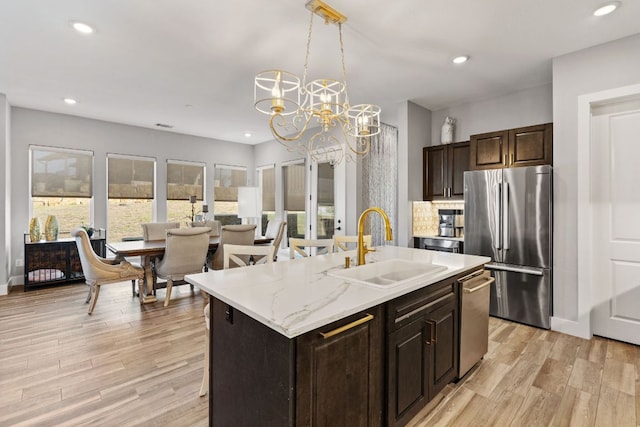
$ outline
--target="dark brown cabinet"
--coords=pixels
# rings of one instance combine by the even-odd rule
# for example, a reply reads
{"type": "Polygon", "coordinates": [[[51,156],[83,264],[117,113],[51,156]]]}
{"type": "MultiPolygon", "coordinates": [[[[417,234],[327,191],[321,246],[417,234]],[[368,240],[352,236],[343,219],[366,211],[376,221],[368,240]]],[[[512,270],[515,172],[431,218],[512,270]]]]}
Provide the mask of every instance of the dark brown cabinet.
{"type": "Polygon", "coordinates": [[[457,280],[470,272],[463,272],[457,275],[293,338],[288,338],[220,300],[211,297],[209,412],[210,425],[382,426],[404,426],[457,376],[459,355],[459,288],[457,280]]]}
{"type": "Polygon", "coordinates": [[[462,199],[464,195],[464,171],[469,170],[470,143],[468,141],[444,145],[428,147],[423,148],[423,200],[453,200],[462,199]]]}
{"type": "Polygon", "coordinates": [[[391,426],[400,426],[405,424],[414,416],[450,382],[457,376],[457,354],[458,342],[457,291],[454,280],[447,280],[399,299],[391,303],[388,311],[390,332],[387,343],[387,424],[391,426]]]}
{"type": "Polygon", "coordinates": [[[303,335],[297,341],[297,367],[296,396],[297,402],[296,425],[307,426],[325,425],[338,426],[378,426],[382,424],[382,400],[383,396],[382,383],[382,330],[383,320],[379,308],[348,318],[315,332],[303,335]]]}
{"type": "Polygon", "coordinates": [[[553,127],[551,123],[474,135],[470,139],[470,169],[474,170],[530,166],[552,164],[553,127]]]}
{"type": "Polygon", "coordinates": [[[377,426],[383,425],[383,364],[384,350],[383,339],[384,311],[382,306],[372,308],[292,339],[287,338],[219,300],[212,297],[210,379],[210,425],[280,425],[377,426]]]}
{"type": "MultiPolygon", "coordinates": [[[[75,240],[71,238],[49,241],[29,242],[29,234],[24,235],[24,254],[25,258],[24,277],[24,290],[27,291],[41,287],[58,285],[76,281],[83,281],[84,277],[75,240]]],[[[94,250],[99,256],[106,257],[106,240],[104,236],[91,238],[90,242],[94,250]]]]}

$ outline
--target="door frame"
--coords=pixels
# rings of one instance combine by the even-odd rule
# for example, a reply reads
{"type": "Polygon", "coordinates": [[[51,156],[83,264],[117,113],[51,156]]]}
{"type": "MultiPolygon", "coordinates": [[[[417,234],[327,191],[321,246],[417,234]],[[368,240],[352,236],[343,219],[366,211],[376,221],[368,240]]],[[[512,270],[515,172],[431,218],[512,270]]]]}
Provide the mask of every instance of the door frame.
{"type": "Polygon", "coordinates": [[[591,116],[592,106],[621,101],[640,96],[640,84],[637,84],[583,95],[578,97],[578,125],[577,180],[577,210],[580,214],[577,219],[577,319],[573,320],[553,318],[552,329],[588,339],[592,337],[591,313],[593,306],[593,291],[594,287],[591,275],[591,267],[593,263],[592,243],[593,217],[590,197],[591,179],[591,116]]]}

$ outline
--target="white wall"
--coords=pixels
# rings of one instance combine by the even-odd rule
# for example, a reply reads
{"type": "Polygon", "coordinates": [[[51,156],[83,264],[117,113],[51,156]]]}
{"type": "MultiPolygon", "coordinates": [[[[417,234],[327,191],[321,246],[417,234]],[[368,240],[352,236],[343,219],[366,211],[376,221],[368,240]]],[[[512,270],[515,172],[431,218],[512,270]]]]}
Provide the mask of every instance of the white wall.
{"type": "Polygon", "coordinates": [[[422,181],[423,173],[423,147],[432,145],[432,112],[429,110],[415,104],[409,103],[408,131],[408,140],[409,144],[408,161],[408,171],[409,175],[408,188],[408,198],[410,201],[417,200],[422,200],[423,194],[423,185],[422,181]]]}
{"type": "MultiPolygon", "coordinates": [[[[11,108],[11,165],[14,171],[11,189],[11,216],[13,223],[11,229],[11,253],[14,259],[23,257],[23,233],[27,231],[30,214],[29,208],[29,148],[30,144],[90,150],[94,151],[94,217],[91,222],[98,228],[106,228],[107,221],[106,214],[107,209],[106,160],[107,153],[156,157],[157,176],[156,195],[160,202],[166,198],[166,163],[167,159],[205,162],[207,175],[205,199],[212,207],[214,180],[214,164],[236,165],[248,167],[249,185],[254,183],[253,146],[119,124],[108,122],[22,108],[11,108]]],[[[166,203],[157,203],[157,221],[166,220],[166,203]]],[[[22,268],[12,267],[12,275],[22,274],[22,268]]]]}
{"type": "MultiPolygon", "coordinates": [[[[640,34],[559,57],[553,59],[554,176],[554,316],[552,327],[571,333],[575,332],[570,323],[579,320],[578,305],[578,298],[581,292],[591,292],[578,284],[577,240],[577,219],[579,214],[577,204],[577,154],[579,144],[589,144],[589,141],[578,141],[578,97],[586,94],[640,83],[640,34]]],[[[588,313],[582,313],[582,319],[589,319],[588,313]]],[[[577,325],[577,329],[584,329],[584,325],[577,325]]]]}
{"type": "Polygon", "coordinates": [[[431,144],[431,128],[432,118],[431,111],[408,101],[398,104],[397,115],[398,137],[398,229],[396,233],[398,245],[403,247],[412,246],[412,230],[411,225],[413,200],[422,200],[422,148],[431,144]]]}
{"type": "Polygon", "coordinates": [[[456,119],[454,142],[469,141],[470,135],[520,127],[551,122],[553,118],[552,85],[548,84],[500,96],[471,103],[464,104],[433,112],[432,119],[433,125],[431,133],[431,140],[433,145],[441,144],[441,128],[447,115],[456,119]]]}
{"type": "Polygon", "coordinates": [[[7,230],[11,230],[10,199],[11,191],[10,187],[11,179],[10,148],[10,108],[6,96],[0,93],[0,183],[0,291],[0,295],[5,295],[8,291],[9,273],[12,260],[10,249],[10,236],[7,230]]]}

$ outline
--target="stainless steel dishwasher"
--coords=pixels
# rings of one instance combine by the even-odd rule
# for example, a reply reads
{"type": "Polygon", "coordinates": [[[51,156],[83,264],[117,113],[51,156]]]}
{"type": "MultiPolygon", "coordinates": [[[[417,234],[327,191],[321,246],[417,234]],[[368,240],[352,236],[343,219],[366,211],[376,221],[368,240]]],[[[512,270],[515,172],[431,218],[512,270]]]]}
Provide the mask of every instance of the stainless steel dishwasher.
{"type": "Polygon", "coordinates": [[[459,279],[461,300],[460,315],[460,326],[459,365],[458,378],[462,378],[488,351],[488,335],[490,292],[490,286],[494,281],[489,272],[484,270],[480,270],[459,279]]]}

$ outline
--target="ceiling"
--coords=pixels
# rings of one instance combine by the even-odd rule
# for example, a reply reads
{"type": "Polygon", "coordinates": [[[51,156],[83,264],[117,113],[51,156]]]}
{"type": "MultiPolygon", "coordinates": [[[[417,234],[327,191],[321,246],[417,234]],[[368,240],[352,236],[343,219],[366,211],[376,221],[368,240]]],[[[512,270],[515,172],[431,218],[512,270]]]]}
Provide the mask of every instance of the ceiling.
{"type": "MultiPolygon", "coordinates": [[[[168,131],[252,144],[272,139],[267,118],[253,108],[253,79],[256,73],[274,67],[302,75],[309,17],[304,0],[179,0],[0,0],[0,93],[5,93],[11,105],[153,128],[159,123],[175,126],[168,131]],[[78,34],[69,23],[74,20],[85,22],[97,29],[93,35],[78,34]],[[71,106],[62,103],[65,97],[77,98],[78,104],[71,106]]],[[[614,14],[598,18],[591,15],[600,0],[448,0],[444,1],[422,0],[387,1],[375,0],[328,0],[329,4],[349,17],[343,28],[349,97],[352,104],[373,103],[383,107],[382,119],[393,120],[398,103],[407,99],[433,111],[459,104],[551,83],[551,58],[637,33],[640,16],[640,0],[625,0],[614,14]],[[452,65],[451,58],[467,54],[472,58],[464,65],[452,65]]],[[[309,60],[309,78],[340,78],[338,34],[336,26],[326,25],[316,16],[309,60]]]]}

